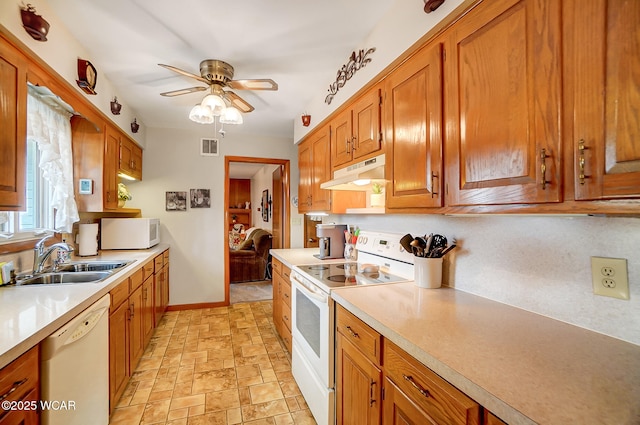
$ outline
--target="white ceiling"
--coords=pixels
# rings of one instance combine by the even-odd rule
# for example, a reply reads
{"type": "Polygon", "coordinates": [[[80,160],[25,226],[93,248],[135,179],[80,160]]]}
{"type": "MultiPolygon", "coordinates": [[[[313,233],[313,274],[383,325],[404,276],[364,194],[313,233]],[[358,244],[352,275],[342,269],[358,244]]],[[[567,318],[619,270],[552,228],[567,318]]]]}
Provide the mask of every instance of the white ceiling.
{"type": "Polygon", "coordinates": [[[273,0],[269,1],[163,0],[49,0],[51,7],[69,30],[87,49],[94,64],[99,63],[99,76],[105,76],[136,113],[142,123],[149,127],[192,128],[199,125],[188,120],[189,110],[203,98],[206,92],[199,92],[171,98],[163,97],[158,93],[201,85],[197,81],[158,67],[158,63],[170,64],[199,76],[199,63],[205,59],[221,59],[235,67],[234,79],[255,78],[271,78],[279,84],[279,91],[235,91],[256,109],[243,117],[245,124],[227,130],[239,134],[259,134],[293,138],[293,125],[314,97],[323,96],[352,51],[363,47],[361,43],[390,8],[395,0],[273,0]]]}

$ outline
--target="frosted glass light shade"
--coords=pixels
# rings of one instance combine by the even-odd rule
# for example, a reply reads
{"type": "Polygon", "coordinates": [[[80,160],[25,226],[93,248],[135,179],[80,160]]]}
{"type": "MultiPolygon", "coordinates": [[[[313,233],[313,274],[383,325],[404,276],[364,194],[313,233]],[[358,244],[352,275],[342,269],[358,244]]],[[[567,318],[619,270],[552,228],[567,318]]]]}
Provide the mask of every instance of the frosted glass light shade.
{"type": "Polygon", "coordinates": [[[204,108],[208,107],[212,112],[213,116],[220,116],[226,105],[224,101],[220,96],[213,94],[209,94],[202,100],[201,105],[204,108]]]}
{"type": "Polygon", "coordinates": [[[196,104],[191,110],[188,118],[197,123],[204,124],[210,124],[214,122],[214,117],[211,113],[209,108],[203,108],[200,104],[196,104]]]}
{"type": "Polygon", "coordinates": [[[243,119],[242,115],[238,109],[234,107],[226,107],[222,112],[220,116],[219,121],[224,124],[231,124],[235,125],[239,124],[243,124],[243,119]]]}

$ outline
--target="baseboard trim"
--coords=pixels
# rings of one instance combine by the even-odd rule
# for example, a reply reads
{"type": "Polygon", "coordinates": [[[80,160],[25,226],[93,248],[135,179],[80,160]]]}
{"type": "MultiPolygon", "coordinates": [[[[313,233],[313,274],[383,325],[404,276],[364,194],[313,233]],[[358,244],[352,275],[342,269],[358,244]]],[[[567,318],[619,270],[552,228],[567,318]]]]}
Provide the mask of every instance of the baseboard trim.
{"type": "Polygon", "coordinates": [[[171,305],[167,306],[167,311],[175,311],[195,309],[214,308],[220,307],[224,307],[230,305],[226,302],[222,301],[221,302],[209,303],[197,303],[191,304],[171,305]]]}

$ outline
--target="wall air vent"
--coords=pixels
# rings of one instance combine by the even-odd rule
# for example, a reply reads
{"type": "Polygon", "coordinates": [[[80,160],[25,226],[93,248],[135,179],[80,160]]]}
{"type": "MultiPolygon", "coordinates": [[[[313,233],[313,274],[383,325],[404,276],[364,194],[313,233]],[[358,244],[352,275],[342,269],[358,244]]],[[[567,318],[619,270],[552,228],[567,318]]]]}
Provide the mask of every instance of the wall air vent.
{"type": "Polygon", "coordinates": [[[200,146],[202,147],[200,152],[201,156],[219,156],[219,139],[212,139],[202,138],[200,146]]]}

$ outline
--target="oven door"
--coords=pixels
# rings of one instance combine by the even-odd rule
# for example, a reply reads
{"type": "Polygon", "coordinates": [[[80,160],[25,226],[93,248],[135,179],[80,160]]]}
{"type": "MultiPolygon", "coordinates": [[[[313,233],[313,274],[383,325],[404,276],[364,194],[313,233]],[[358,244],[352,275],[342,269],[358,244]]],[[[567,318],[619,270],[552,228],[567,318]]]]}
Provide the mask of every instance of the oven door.
{"type": "Polygon", "coordinates": [[[333,385],[330,381],[330,374],[332,367],[333,345],[330,338],[330,331],[333,327],[329,306],[330,299],[328,294],[314,286],[310,286],[295,279],[295,273],[291,275],[292,292],[292,373],[318,425],[333,425],[335,420],[335,401],[333,385]]]}

